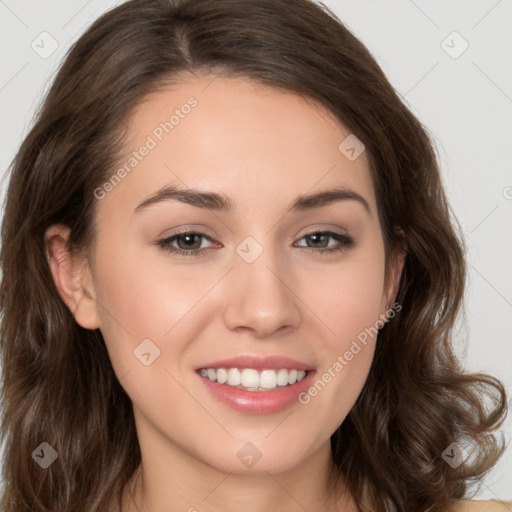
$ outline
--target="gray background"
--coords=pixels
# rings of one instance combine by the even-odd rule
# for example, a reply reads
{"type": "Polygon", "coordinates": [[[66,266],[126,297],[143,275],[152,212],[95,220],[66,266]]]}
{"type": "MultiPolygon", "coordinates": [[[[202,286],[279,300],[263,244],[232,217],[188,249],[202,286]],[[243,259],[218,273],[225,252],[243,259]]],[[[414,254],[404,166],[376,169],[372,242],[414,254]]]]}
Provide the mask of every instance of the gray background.
{"type": "MultiPolygon", "coordinates": [[[[470,267],[466,303],[467,331],[461,328],[457,340],[457,348],[467,369],[490,372],[503,380],[512,397],[512,42],[512,0],[422,0],[368,1],[329,0],[325,2],[369,48],[395,87],[432,135],[437,147],[449,199],[465,233],[470,267]]],[[[2,200],[6,184],[5,171],[29,127],[35,109],[69,46],[100,13],[121,2],[89,0],[74,1],[0,0],[0,163],[2,200]]],[[[499,464],[486,478],[478,494],[478,499],[512,500],[512,445],[499,464]]],[[[510,414],[502,432],[509,441],[512,419],[510,414]]]]}

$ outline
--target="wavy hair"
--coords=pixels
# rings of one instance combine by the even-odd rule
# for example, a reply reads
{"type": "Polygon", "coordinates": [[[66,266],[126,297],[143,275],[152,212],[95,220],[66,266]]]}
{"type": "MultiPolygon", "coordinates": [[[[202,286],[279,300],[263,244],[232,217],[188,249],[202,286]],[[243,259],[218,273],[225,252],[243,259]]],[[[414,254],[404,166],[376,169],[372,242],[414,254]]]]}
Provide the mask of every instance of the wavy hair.
{"type": "Polygon", "coordinates": [[[70,227],[69,250],[88,251],[94,242],[95,189],[110,176],[124,145],[125,121],[146,95],[173,82],[180,73],[210,73],[243,77],[318,101],[366,145],[385,243],[387,265],[390,251],[399,241],[397,226],[405,233],[407,252],[397,299],[403,309],[381,329],[370,374],[353,409],[331,438],[333,458],[332,486],[342,475],[361,512],[447,511],[454,500],[466,496],[468,484],[481,478],[504,450],[495,434],[507,410],[505,389],[498,379],[487,375],[465,373],[452,348],[454,326],[462,307],[466,270],[464,240],[445,196],[434,146],[425,128],[407,108],[367,49],[326,6],[306,0],[271,0],[130,0],[111,10],[94,22],[70,49],[42,103],[32,127],[11,164],[2,225],[0,306],[3,319],[0,332],[2,372],[2,441],[4,445],[2,509],[8,512],[93,512],[119,509],[121,491],[141,462],[131,403],[113,370],[100,330],[80,328],[57,292],[46,257],[44,235],[50,225],[60,223],[70,227]],[[442,459],[442,451],[457,439],[469,440],[475,455],[454,469],[442,459]],[[45,471],[32,458],[33,451],[45,441],[60,455],[45,471]]]}

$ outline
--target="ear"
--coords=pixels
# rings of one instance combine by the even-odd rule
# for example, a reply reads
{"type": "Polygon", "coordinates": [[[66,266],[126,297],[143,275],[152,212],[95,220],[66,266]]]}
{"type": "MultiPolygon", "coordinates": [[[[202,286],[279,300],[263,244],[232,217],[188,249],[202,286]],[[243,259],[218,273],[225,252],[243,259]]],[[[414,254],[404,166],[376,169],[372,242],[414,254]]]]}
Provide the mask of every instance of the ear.
{"type": "Polygon", "coordinates": [[[70,310],[78,324],[87,329],[96,329],[100,327],[94,288],[88,261],[85,256],[71,253],[68,249],[68,243],[70,228],[63,225],[52,225],[46,230],[45,237],[46,254],[54,282],[61,298],[70,310]]]}
{"type": "Polygon", "coordinates": [[[399,286],[407,253],[407,246],[405,234],[402,229],[397,228],[396,232],[399,238],[391,252],[388,266],[386,270],[385,283],[385,289],[383,297],[383,306],[385,310],[384,316],[389,317],[389,312],[395,301],[399,286]]]}

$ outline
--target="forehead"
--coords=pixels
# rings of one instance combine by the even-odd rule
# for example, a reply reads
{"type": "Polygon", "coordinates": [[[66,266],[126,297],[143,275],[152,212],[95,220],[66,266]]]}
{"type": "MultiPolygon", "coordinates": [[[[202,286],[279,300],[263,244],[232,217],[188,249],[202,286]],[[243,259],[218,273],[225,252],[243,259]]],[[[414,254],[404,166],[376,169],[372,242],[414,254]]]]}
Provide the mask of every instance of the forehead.
{"type": "Polygon", "coordinates": [[[170,183],[184,187],[199,187],[213,191],[223,191],[226,195],[248,199],[253,195],[286,201],[299,195],[333,186],[345,186],[364,194],[370,204],[374,203],[373,185],[365,152],[353,161],[346,157],[344,141],[353,136],[327,109],[310,98],[257,83],[247,78],[231,78],[208,75],[197,77],[187,76],[182,81],[156,91],[145,97],[133,111],[127,121],[127,151],[118,165],[133,164],[119,186],[109,195],[113,197],[122,195],[132,206],[144,196],[170,183]]]}

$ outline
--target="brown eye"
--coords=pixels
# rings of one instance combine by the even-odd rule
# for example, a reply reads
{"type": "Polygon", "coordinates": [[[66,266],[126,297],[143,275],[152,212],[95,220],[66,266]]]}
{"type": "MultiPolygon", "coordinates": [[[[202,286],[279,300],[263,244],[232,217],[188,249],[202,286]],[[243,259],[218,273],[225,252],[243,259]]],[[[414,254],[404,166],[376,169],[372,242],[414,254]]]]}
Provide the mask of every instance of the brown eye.
{"type": "Polygon", "coordinates": [[[159,246],[170,253],[174,253],[179,256],[187,257],[204,255],[205,251],[201,246],[204,239],[210,242],[214,241],[210,237],[203,233],[193,232],[187,232],[179,233],[165,239],[158,241],[159,246]],[[175,242],[177,246],[173,245],[175,242]]]}

